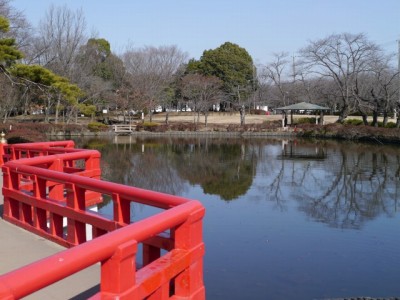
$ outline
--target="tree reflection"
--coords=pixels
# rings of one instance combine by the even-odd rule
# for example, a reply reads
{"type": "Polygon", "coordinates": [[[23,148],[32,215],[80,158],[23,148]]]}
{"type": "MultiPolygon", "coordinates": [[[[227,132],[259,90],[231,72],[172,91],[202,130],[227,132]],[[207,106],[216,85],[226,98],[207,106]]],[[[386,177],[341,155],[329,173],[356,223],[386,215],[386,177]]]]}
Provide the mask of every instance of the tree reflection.
{"type": "MultiPolygon", "coordinates": [[[[102,164],[103,178],[112,181],[173,194],[182,194],[183,183],[186,179],[191,185],[200,185],[206,194],[219,195],[222,199],[227,201],[235,199],[245,194],[251,186],[257,161],[256,156],[251,146],[244,143],[237,143],[237,140],[220,140],[211,142],[206,138],[179,139],[150,139],[146,138],[137,140],[129,144],[123,142],[100,148],[102,155],[102,164]]],[[[103,144],[97,140],[91,140],[85,146],[103,144]]]]}
{"type": "Polygon", "coordinates": [[[140,141],[137,143],[126,143],[123,139],[121,143],[108,144],[108,147],[104,147],[100,149],[102,156],[101,164],[102,170],[102,177],[106,180],[136,187],[158,191],[171,194],[182,194],[183,190],[183,180],[176,173],[176,169],[172,164],[170,159],[168,159],[170,150],[164,145],[154,143],[150,142],[146,143],[140,141]]]}
{"type": "Polygon", "coordinates": [[[211,143],[207,140],[201,140],[194,144],[187,144],[183,150],[184,155],[176,157],[176,164],[179,174],[186,179],[192,184],[199,184],[203,189],[204,193],[218,195],[224,200],[229,201],[237,198],[242,195],[245,195],[252,184],[253,176],[253,171],[257,162],[255,153],[246,144],[232,143],[211,143]]]}
{"type": "Polygon", "coordinates": [[[264,199],[274,203],[275,207],[282,211],[288,210],[294,199],[299,209],[312,219],[334,227],[358,229],[365,223],[381,215],[392,216],[397,212],[397,201],[399,195],[400,155],[397,148],[389,146],[376,146],[367,144],[341,143],[330,141],[288,141],[265,139],[252,140],[240,139],[185,138],[142,139],[138,138],[130,143],[119,141],[116,145],[92,140],[90,145],[96,145],[102,153],[102,163],[103,177],[108,180],[139,187],[179,195],[196,185],[200,185],[205,194],[219,195],[223,200],[228,201],[242,197],[246,201],[260,201],[264,199]]]}
{"type": "MultiPolygon", "coordinates": [[[[296,193],[295,199],[299,201],[300,209],[316,220],[335,227],[359,229],[366,221],[376,218],[379,214],[393,215],[396,211],[398,180],[393,181],[397,168],[393,168],[397,157],[388,155],[379,148],[363,144],[345,144],[330,150],[332,153],[329,159],[319,167],[308,168],[303,163],[300,176],[293,177],[292,185],[301,184],[303,193],[296,193]]],[[[298,166],[293,165],[292,171],[298,166]]]]}

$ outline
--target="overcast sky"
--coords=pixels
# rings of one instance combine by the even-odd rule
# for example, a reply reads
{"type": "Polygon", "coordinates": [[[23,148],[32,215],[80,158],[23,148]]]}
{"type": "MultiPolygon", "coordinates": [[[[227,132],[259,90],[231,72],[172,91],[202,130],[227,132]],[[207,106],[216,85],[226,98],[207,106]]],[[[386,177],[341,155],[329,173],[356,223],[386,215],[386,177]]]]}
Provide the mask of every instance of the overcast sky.
{"type": "Polygon", "coordinates": [[[167,45],[176,45],[183,51],[188,52],[189,56],[198,59],[204,50],[214,49],[227,41],[235,43],[247,50],[256,63],[264,64],[271,60],[271,54],[284,51],[292,55],[301,48],[307,45],[308,41],[323,38],[333,33],[365,33],[369,39],[380,45],[388,52],[397,52],[397,41],[400,37],[400,0],[197,0],[71,0],[67,1],[45,0],[12,0],[11,5],[24,12],[31,25],[36,26],[52,3],[57,6],[65,5],[73,10],[83,8],[89,32],[96,31],[99,37],[108,39],[114,52],[121,53],[128,44],[138,47],[146,45],[156,46],[167,45]]]}

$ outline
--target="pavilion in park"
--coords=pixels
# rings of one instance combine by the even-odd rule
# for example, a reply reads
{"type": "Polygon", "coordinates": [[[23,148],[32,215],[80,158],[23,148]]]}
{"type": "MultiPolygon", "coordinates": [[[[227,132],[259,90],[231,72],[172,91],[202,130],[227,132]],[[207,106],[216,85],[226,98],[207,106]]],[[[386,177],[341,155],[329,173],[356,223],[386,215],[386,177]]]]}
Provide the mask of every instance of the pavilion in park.
{"type": "Polygon", "coordinates": [[[321,106],[314,104],[306,102],[301,102],[294,104],[274,109],[277,111],[282,111],[282,126],[285,127],[288,125],[292,125],[294,124],[293,119],[293,114],[295,113],[314,112],[316,116],[319,111],[320,118],[316,118],[316,124],[324,125],[324,112],[330,110],[330,108],[321,106]],[[290,118],[288,121],[288,113],[290,113],[290,118]]]}

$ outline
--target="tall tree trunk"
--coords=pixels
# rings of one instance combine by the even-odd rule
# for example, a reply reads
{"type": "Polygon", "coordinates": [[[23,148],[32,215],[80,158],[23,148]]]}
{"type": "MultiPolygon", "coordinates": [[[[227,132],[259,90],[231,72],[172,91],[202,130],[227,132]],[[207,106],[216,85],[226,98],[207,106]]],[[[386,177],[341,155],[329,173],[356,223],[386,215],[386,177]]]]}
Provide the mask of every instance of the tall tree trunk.
{"type": "Polygon", "coordinates": [[[55,113],[55,124],[58,124],[59,114],[59,109],[61,101],[60,96],[60,94],[57,98],[56,108],[55,113]]]}
{"type": "Polygon", "coordinates": [[[378,112],[379,111],[375,110],[373,112],[373,120],[371,126],[378,127],[378,112]]]}
{"type": "Polygon", "coordinates": [[[240,123],[242,127],[245,123],[245,108],[243,104],[240,109],[240,123]]]}
{"type": "Polygon", "coordinates": [[[51,104],[51,100],[50,97],[47,97],[47,106],[45,108],[45,122],[49,123],[47,122],[49,122],[49,117],[51,104]]]}
{"type": "Polygon", "coordinates": [[[340,110],[338,120],[335,122],[342,123],[343,123],[346,118],[348,117],[349,111],[349,107],[346,101],[343,101],[343,106],[340,110]]]}
{"type": "Polygon", "coordinates": [[[383,117],[383,125],[385,128],[388,122],[388,118],[389,120],[388,115],[388,114],[385,110],[383,117]]]}
{"type": "Polygon", "coordinates": [[[362,116],[363,124],[367,126],[368,124],[368,119],[366,118],[368,118],[367,114],[363,113],[362,112],[362,116]]]}
{"type": "Polygon", "coordinates": [[[9,112],[5,112],[4,115],[2,122],[3,124],[6,123],[7,120],[9,115],[9,112]]]}
{"type": "Polygon", "coordinates": [[[169,113],[167,110],[165,118],[165,124],[168,125],[169,123],[169,113]]]}

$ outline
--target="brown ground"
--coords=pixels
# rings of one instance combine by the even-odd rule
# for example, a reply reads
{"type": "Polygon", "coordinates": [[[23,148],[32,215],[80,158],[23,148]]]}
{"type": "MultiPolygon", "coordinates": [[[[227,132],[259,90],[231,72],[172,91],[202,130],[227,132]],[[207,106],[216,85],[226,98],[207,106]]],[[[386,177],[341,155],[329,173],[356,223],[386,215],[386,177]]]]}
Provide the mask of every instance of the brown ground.
{"type": "MultiPolygon", "coordinates": [[[[231,113],[215,112],[211,112],[208,117],[208,124],[240,124],[240,114],[237,112],[231,113]]],[[[262,123],[266,121],[282,120],[282,114],[272,115],[254,115],[246,114],[245,119],[245,124],[255,124],[262,123]]],[[[178,113],[169,113],[169,122],[193,122],[196,117],[198,116],[193,113],[185,112],[178,113]]],[[[153,121],[156,122],[161,123],[165,122],[165,113],[153,114],[153,121]]],[[[338,118],[337,116],[324,115],[325,124],[334,123],[338,118]]],[[[298,118],[311,117],[315,117],[315,115],[294,115],[294,119],[298,118]]],[[[201,115],[199,122],[204,124],[204,115],[201,115]]],[[[359,118],[361,117],[348,117],[352,119],[359,118]]],[[[148,121],[148,116],[146,116],[145,120],[148,121]]]]}

